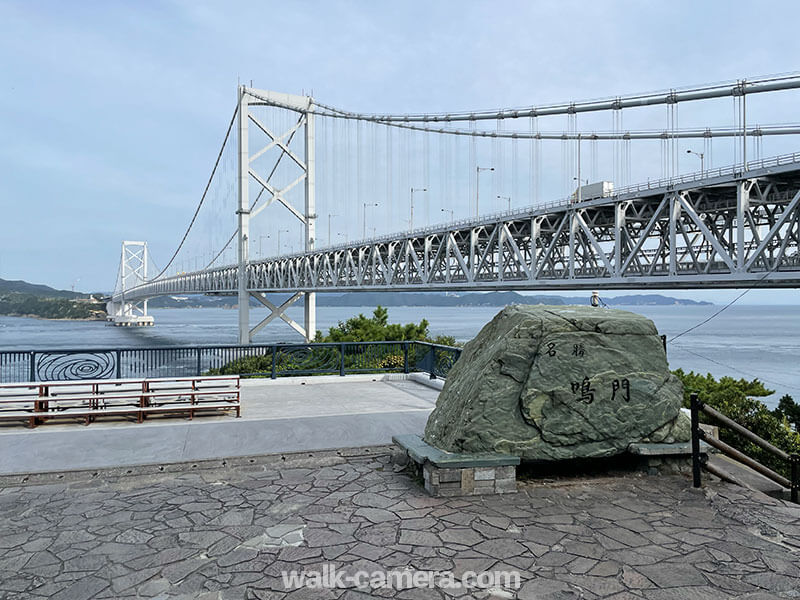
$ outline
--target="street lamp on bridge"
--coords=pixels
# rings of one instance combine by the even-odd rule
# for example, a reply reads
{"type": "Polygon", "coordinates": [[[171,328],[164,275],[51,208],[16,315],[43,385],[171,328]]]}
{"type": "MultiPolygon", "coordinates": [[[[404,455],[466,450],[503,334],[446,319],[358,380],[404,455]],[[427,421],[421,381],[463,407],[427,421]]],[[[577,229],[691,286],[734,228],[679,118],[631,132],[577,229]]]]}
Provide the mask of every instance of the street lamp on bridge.
{"type": "Polygon", "coordinates": [[[506,200],[507,202],[507,210],[511,211],[511,197],[509,196],[505,196],[497,195],[497,199],[506,200]]]}
{"type": "Polygon", "coordinates": [[[701,179],[704,175],[704,153],[701,152],[699,153],[690,149],[685,152],[688,154],[693,154],[699,157],[699,158],[701,162],[701,179]]]}
{"type": "Polygon", "coordinates": [[[410,190],[410,211],[409,230],[413,232],[414,226],[414,192],[428,192],[427,188],[416,188],[412,187],[410,190]]]}
{"type": "Polygon", "coordinates": [[[328,213],[328,246],[332,245],[331,244],[331,221],[332,217],[336,217],[340,216],[338,214],[334,214],[328,213]]]}
{"type": "Polygon", "coordinates": [[[441,208],[441,212],[449,213],[450,215],[450,221],[451,223],[454,222],[454,211],[453,209],[441,208]]]}
{"type": "Polygon", "coordinates": [[[261,234],[259,237],[259,258],[263,258],[263,241],[266,237],[266,239],[270,239],[270,235],[268,234],[261,234]]]}
{"type": "Polygon", "coordinates": [[[484,167],[476,166],[476,196],[475,215],[476,219],[479,215],[479,198],[480,184],[479,186],[480,178],[480,173],[483,171],[495,171],[494,167],[484,167]]]}
{"type": "Polygon", "coordinates": [[[277,255],[280,256],[281,254],[281,240],[280,242],[282,232],[288,233],[291,231],[288,229],[279,229],[277,233],[277,251],[278,249],[277,255]]]}
{"type": "Polygon", "coordinates": [[[367,207],[378,207],[380,203],[363,203],[363,223],[362,238],[366,239],[366,233],[367,229],[366,224],[366,215],[367,207]]]}

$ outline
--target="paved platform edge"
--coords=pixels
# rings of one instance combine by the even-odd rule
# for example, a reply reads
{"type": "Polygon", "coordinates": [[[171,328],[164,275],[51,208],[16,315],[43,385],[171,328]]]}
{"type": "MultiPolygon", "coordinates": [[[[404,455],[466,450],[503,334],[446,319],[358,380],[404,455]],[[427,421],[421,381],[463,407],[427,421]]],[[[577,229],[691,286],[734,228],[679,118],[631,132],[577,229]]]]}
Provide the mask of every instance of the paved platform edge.
{"type": "Polygon", "coordinates": [[[224,469],[250,465],[257,466],[265,466],[274,465],[283,467],[311,459],[318,461],[326,459],[354,459],[390,455],[397,448],[392,444],[285,452],[246,456],[165,463],[61,471],[9,474],[0,474],[0,488],[60,483],[90,481],[96,479],[109,480],[122,478],[170,473],[183,474],[181,473],[224,469]]]}
{"type": "Polygon", "coordinates": [[[242,388],[257,386],[313,385],[318,384],[345,383],[357,381],[411,381],[441,391],[445,380],[441,378],[431,379],[429,374],[422,372],[402,373],[354,374],[348,374],[344,376],[334,375],[301,376],[279,377],[275,379],[264,377],[242,378],[240,381],[242,388]]]}

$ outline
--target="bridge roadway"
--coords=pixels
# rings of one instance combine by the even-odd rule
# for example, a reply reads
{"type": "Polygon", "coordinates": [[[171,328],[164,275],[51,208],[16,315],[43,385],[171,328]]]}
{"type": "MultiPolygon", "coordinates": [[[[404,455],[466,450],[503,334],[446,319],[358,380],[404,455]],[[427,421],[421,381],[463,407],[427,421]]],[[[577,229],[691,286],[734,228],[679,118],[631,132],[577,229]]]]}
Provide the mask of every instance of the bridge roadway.
{"type": "MultiPolygon", "coordinates": [[[[618,190],[613,196],[527,208],[343,245],[250,262],[247,266],[248,289],[257,296],[257,292],[410,291],[515,289],[519,290],[652,288],[743,287],[755,284],[765,287],[800,287],[800,225],[800,153],[749,163],[746,173],[732,167],[618,190]]],[[[163,295],[200,293],[229,294],[237,293],[237,264],[203,271],[185,273],[141,284],[115,296],[114,301],[132,302],[163,295]]]]}

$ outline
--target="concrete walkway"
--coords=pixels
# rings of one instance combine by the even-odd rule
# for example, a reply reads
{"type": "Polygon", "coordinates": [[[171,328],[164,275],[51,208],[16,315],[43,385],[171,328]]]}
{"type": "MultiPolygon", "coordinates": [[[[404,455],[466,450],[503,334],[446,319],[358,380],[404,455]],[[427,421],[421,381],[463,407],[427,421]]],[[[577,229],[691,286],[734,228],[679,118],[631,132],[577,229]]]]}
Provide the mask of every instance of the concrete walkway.
{"type": "Polygon", "coordinates": [[[421,432],[438,396],[438,390],[427,385],[423,377],[354,375],[345,377],[316,377],[242,381],[242,417],[238,419],[231,415],[195,417],[192,421],[179,418],[152,419],[142,424],[99,421],[87,427],[79,424],[46,424],[31,430],[18,425],[0,427],[0,475],[52,472],[195,461],[286,452],[390,444],[392,435],[421,432]]]}

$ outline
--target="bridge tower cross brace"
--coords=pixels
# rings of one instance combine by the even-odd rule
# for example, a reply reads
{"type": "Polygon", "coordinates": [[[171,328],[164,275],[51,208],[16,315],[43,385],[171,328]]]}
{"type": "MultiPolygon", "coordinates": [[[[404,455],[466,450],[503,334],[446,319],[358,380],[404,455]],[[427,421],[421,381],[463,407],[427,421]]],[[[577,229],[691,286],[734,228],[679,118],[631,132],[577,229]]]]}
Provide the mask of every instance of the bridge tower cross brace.
{"type": "Polygon", "coordinates": [[[249,279],[249,236],[250,220],[276,201],[289,211],[304,224],[304,248],[307,253],[315,248],[316,209],[315,204],[315,126],[312,108],[312,98],[238,86],[238,204],[236,213],[238,220],[238,247],[237,288],[239,319],[238,328],[240,345],[250,344],[254,335],[273,320],[279,317],[309,341],[313,340],[316,334],[316,293],[295,293],[278,307],[270,302],[263,293],[252,291],[249,279]],[[271,176],[260,175],[251,165],[252,158],[249,153],[249,126],[251,122],[270,139],[270,143],[254,157],[277,145],[282,151],[281,158],[288,155],[301,171],[301,176],[280,191],[270,183],[271,176]],[[291,110],[301,115],[297,124],[291,131],[274,133],[248,110],[252,104],[265,105],[273,104],[291,110]],[[249,300],[252,296],[272,312],[252,329],[249,324],[249,300]],[[301,125],[304,131],[304,155],[301,160],[283,141],[301,125]],[[284,195],[302,180],[304,184],[304,204],[302,213],[290,205],[284,195]],[[300,298],[304,298],[304,327],[289,318],[285,311],[300,298]],[[249,188],[251,177],[268,197],[257,209],[250,203],[249,188]]]}

